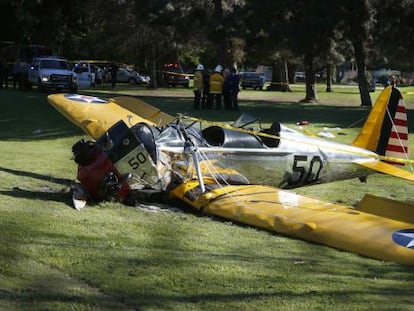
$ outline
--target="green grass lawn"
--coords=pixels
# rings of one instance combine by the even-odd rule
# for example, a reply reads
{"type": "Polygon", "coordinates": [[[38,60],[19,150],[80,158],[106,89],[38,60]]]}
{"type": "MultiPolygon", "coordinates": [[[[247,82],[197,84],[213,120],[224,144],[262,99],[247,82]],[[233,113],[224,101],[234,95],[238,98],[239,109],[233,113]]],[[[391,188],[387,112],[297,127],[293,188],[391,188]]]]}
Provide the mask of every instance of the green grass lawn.
{"type": "MultiPolygon", "coordinates": [[[[414,310],[414,268],[368,258],[222,220],[169,208],[161,205],[129,207],[109,202],[88,207],[79,212],[71,207],[70,186],[76,179],[76,165],[71,159],[71,146],[85,135],[47,104],[46,93],[0,90],[0,240],[0,310],[333,310],[414,310]]],[[[335,139],[351,142],[362,124],[356,122],[367,115],[368,109],[360,107],[358,90],[354,87],[334,87],[334,93],[325,93],[323,85],[319,86],[320,103],[316,104],[298,104],[304,96],[303,86],[293,86],[293,93],[283,93],[244,90],[240,94],[240,111],[261,117],[264,125],[277,120],[293,127],[298,120],[310,121],[309,130],[317,132],[324,127],[340,127],[342,134],[335,139]]],[[[414,185],[384,175],[372,175],[364,185],[358,179],[296,189],[294,192],[353,206],[366,193],[413,202],[414,185]]],[[[240,112],[192,111],[192,93],[190,89],[164,89],[152,90],[120,85],[115,89],[101,87],[83,92],[105,97],[127,94],[136,96],[172,114],[182,112],[219,122],[234,121],[240,112]]],[[[410,87],[402,89],[408,105],[409,119],[413,120],[414,98],[410,87]]],[[[410,148],[414,143],[410,138],[410,148]]]]}

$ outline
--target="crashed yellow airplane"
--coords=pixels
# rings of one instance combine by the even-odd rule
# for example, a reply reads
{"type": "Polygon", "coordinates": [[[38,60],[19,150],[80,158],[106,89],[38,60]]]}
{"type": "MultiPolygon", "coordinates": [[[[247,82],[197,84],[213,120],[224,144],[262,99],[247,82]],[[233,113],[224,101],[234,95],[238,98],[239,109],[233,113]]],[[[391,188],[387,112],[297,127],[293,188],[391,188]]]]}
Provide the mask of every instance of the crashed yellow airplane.
{"type": "Polygon", "coordinates": [[[351,146],[310,137],[292,130],[276,122],[268,129],[253,131],[246,128],[242,120],[231,127],[214,125],[203,129],[197,121],[190,118],[177,120],[155,108],[131,97],[120,97],[109,100],[75,94],[55,94],[48,97],[48,102],[97,141],[91,142],[80,141],[72,148],[79,167],[78,176],[81,186],[75,194],[75,202],[82,201],[87,195],[97,202],[111,196],[127,202],[133,196],[140,198],[147,191],[158,191],[187,204],[203,212],[273,231],[379,259],[414,265],[414,207],[408,204],[370,196],[365,197],[357,207],[353,208],[296,195],[280,188],[291,188],[334,180],[358,177],[363,180],[372,172],[377,171],[414,181],[414,175],[386,162],[399,163],[410,162],[407,156],[408,134],[407,119],[403,99],[398,89],[389,86],[380,95],[360,133],[351,146]],[[252,184],[252,176],[247,168],[252,162],[257,170],[277,181],[277,187],[252,184]]]}

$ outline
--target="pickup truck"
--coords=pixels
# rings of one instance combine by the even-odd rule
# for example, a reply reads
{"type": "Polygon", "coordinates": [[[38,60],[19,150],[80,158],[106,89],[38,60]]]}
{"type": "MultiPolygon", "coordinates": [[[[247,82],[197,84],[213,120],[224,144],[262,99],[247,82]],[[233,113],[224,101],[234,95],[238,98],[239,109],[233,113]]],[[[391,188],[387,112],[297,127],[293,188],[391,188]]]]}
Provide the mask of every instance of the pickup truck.
{"type": "Polygon", "coordinates": [[[36,85],[40,91],[42,91],[48,88],[59,89],[67,89],[71,92],[77,92],[77,82],[76,75],[70,70],[69,65],[66,59],[55,57],[38,57],[33,59],[33,61],[28,71],[28,81],[30,86],[36,85]]]}

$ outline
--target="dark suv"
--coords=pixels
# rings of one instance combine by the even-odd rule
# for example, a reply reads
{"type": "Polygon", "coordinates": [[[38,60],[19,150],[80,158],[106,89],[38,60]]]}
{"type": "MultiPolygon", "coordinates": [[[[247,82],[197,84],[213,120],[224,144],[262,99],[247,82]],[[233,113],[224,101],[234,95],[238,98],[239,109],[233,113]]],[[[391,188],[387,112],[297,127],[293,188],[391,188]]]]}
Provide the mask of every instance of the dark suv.
{"type": "Polygon", "coordinates": [[[240,73],[240,81],[242,89],[251,88],[252,88],[256,90],[258,87],[261,91],[262,90],[265,82],[265,74],[261,72],[244,72],[240,73]]]}

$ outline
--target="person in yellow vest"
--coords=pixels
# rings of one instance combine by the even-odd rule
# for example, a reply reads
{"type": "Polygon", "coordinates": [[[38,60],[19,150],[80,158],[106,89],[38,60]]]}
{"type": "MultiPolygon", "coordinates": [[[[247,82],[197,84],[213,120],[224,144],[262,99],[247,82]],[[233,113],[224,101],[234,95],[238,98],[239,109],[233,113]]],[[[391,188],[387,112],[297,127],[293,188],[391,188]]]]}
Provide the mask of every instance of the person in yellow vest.
{"type": "Polygon", "coordinates": [[[193,88],[194,96],[194,103],[193,105],[194,109],[200,109],[201,100],[201,96],[203,92],[204,86],[203,87],[204,81],[203,75],[204,67],[202,64],[198,64],[200,65],[197,65],[196,71],[194,74],[194,84],[193,88]]]}
{"type": "Polygon", "coordinates": [[[209,92],[208,105],[208,109],[212,109],[213,107],[213,102],[215,102],[215,109],[220,110],[221,108],[221,101],[223,88],[224,78],[222,74],[223,69],[221,65],[217,65],[215,69],[213,74],[210,76],[209,81],[209,92]]]}

